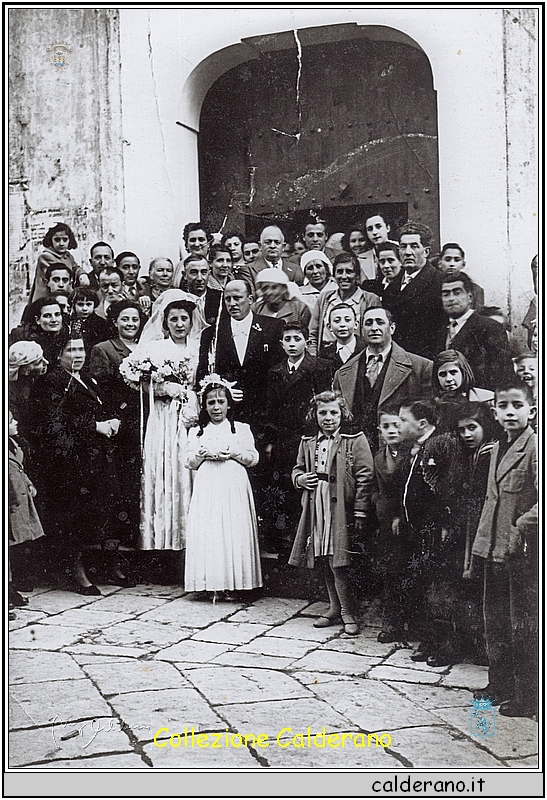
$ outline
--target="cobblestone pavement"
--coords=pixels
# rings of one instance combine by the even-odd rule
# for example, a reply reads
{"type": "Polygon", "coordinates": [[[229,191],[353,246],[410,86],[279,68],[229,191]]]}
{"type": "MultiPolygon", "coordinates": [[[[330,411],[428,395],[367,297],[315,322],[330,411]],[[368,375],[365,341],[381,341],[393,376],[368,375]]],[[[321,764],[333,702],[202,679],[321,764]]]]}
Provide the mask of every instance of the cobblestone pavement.
{"type": "Polygon", "coordinates": [[[179,587],[144,585],[129,589],[101,586],[104,596],[90,598],[59,590],[39,589],[29,596],[29,605],[16,611],[16,620],[10,622],[10,767],[91,769],[316,767],[321,768],[529,768],[537,766],[537,724],[532,720],[497,717],[495,735],[479,739],[470,734],[470,689],[487,685],[487,668],[469,664],[435,669],[410,661],[411,649],[377,643],[377,627],[366,625],[358,637],[347,637],[339,626],[315,630],[313,620],[327,606],[302,600],[264,597],[251,604],[197,602],[179,587]],[[369,733],[390,733],[389,747],[377,746],[369,733]],[[366,734],[360,738],[335,737],[324,747],[321,734],[366,734]],[[245,746],[235,734],[265,734],[260,745],[249,738],[245,746]],[[198,747],[197,733],[209,732],[208,747],[198,747]]]}

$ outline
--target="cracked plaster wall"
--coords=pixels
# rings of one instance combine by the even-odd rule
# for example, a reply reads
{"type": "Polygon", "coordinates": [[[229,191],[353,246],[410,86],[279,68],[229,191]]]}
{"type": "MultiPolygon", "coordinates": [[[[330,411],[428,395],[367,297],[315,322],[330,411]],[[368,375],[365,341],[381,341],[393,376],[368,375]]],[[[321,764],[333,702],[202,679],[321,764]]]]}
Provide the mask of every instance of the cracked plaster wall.
{"type": "MultiPolygon", "coordinates": [[[[140,254],[143,264],[160,253],[179,258],[181,227],[199,213],[196,121],[204,88],[192,84],[192,72],[212,54],[217,76],[243,59],[233,46],[245,49],[248,59],[257,55],[244,40],[264,34],[300,30],[311,26],[350,23],[391,26],[417,40],[431,61],[438,100],[441,239],[461,241],[467,250],[469,270],[484,287],[491,302],[512,306],[514,327],[518,328],[531,294],[530,260],[535,251],[537,234],[536,145],[537,46],[535,9],[315,9],[64,9],[10,9],[12,104],[10,139],[10,270],[15,288],[13,304],[20,299],[28,265],[34,269],[40,220],[56,212],[72,223],[86,246],[99,236],[140,254]],[[60,38],[75,44],[73,64],[58,75],[48,63],[44,47],[60,38]]],[[[88,257],[79,250],[80,262],[88,257]]]]}

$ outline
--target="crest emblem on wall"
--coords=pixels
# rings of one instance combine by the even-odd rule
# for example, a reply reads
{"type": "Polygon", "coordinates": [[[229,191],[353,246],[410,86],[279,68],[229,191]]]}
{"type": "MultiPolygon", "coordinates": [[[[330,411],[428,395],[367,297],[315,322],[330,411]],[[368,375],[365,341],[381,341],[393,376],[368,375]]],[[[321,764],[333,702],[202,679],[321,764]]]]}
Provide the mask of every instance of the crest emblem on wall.
{"type": "Polygon", "coordinates": [[[51,66],[57,70],[61,71],[62,70],[69,66],[71,57],[72,49],[66,42],[61,42],[52,44],[46,48],[51,66]]]}

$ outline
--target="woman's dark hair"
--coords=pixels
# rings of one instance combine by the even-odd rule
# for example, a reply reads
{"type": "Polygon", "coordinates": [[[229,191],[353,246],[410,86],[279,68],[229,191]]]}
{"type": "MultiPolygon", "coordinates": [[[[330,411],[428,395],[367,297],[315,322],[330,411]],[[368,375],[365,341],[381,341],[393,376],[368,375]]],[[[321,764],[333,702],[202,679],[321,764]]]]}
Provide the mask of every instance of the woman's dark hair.
{"type": "Polygon", "coordinates": [[[183,233],[183,239],[187,248],[189,235],[192,231],[203,230],[206,235],[207,241],[208,243],[210,240],[210,235],[208,230],[202,222],[200,221],[193,223],[187,223],[184,228],[183,233]]]}
{"type": "Polygon", "coordinates": [[[219,253],[226,253],[230,256],[230,260],[233,261],[232,253],[227,247],[222,244],[218,245],[212,245],[209,250],[208,260],[210,264],[213,262],[219,253]]]}
{"type": "Polygon", "coordinates": [[[73,308],[76,302],[83,300],[92,300],[96,308],[100,303],[97,293],[89,287],[85,286],[78,286],[70,293],[69,298],[70,306],[73,308]]]}
{"type": "Polygon", "coordinates": [[[483,429],[484,433],[483,443],[496,440],[497,436],[496,423],[493,417],[491,407],[484,403],[476,402],[466,402],[458,405],[457,411],[455,409],[454,418],[455,432],[458,433],[458,422],[467,419],[473,419],[477,421],[483,429]]]}
{"type": "Polygon", "coordinates": [[[201,396],[200,405],[200,410],[198,420],[199,430],[196,436],[201,437],[206,426],[211,421],[208,413],[206,409],[207,396],[213,391],[222,390],[225,394],[228,404],[227,418],[229,421],[232,434],[236,434],[234,420],[235,412],[233,399],[230,390],[224,385],[215,383],[211,383],[206,385],[201,396]]]}
{"type": "Polygon", "coordinates": [[[465,356],[460,352],[454,349],[450,349],[441,352],[435,358],[433,365],[432,385],[433,395],[438,397],[446,393],[441,387],[438,378],[438,371],[441,366],[448,363],[456,363],[460,368],[462,375],[462,383],[457,393],[462,393],[466,395],[475,387],[475,378],[471,367],[465,356]]]}
{"type": "Polygon", "coordinates": [[[243,235],[239,231],[233,230],[223,235],[221,239],[221,245],[224,247],[227,240],[233,238],[238,238],[243,246],[244,240],[243,235]]]}
{"type": "Polygon", "coordinates": [[[348,229],[344,234],[341,241],[342,250],[347,253],[351,253],[349,240],[352,233],[355,231],[362,233],[366,242],[369,240],[366,234],[365,226],[360,224],[356,224],[348,228],[348,229]]]}
{"type": "Polygon", "coordinates": [[[111,331],[116,331],[116,323],[119,316],[125,309],[132,309],[137,311],[139,315],[139,327],[136,339],[138,340],[144,324],[147,319],[143,311],[138,302],[130,299],[123,299],[113,303],[107,308],[107,320],[110,326],[111,331]]]}
{"type": "Polygon", "coordinates": [[[162,325],[163,329],[167,331],[167,322],[169,314],[171,310],[176,309],[185,310],[189,315],[192,322],[192,314],[196,307],[196,305],[190,301],[184,299],[180,299],[172,302],[167,305],[164,311],[162,325]]]}
{"type": "Polygon", "coordinates": [[[121,263],[124,259],[129,257],[136,258],[140,266],[140,260],[138,256],[134,253],[130,251],[123,251],[116,256],[115,261],[117,267],[119,268],[121,263]]]}
{"type": "Polygon", "coordinates": [[[77,249],[78,246],[74,235],[69,226],[64,223],[57,223],[57,224],[49,228],[42,242],[44,247],[53,248],[52,238],[54,234],[62,232],[67,234],[69,240],[68,249],[77,249]]]}
{"type": "Polygon", "coordinates": [[[341,411],[342,421],[347,422],[351,421],[353,417],[345,399],[341,393],[330,390],[326,390],[313,396],[310,403],[306,418],[307,422],[314,423],[317,427],[317,408],[320,403],[338,402],[341,411]]]}
{"type": "Polygon", "coordinates": [[[36,318],[40,316],[43,307],[50,305],[58,305],[62,313],[62,309],[54,295],[49,294],[36,300],[24,310],[29,313],[27,319],[22,321],[27,321],[33,324],[35,323],[37,327],[36,318]]]}

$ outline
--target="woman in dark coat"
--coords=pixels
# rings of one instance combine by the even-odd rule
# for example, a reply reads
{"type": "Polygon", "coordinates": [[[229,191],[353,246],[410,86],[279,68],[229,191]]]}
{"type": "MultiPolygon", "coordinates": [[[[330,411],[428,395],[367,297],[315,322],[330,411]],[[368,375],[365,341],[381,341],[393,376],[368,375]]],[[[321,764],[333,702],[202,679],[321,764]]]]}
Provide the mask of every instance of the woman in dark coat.
{"type": "MultiPolygon", "coordinates": [[[[120,364],[135,348],[146,318],[138,302],[127,299],[114,303],[108,308],[107,315],[112,333],[111,338],[95,345],[92,349],[89,364],[89,373],[97,382],[100,396],[104,399],[108,413],[121,420],[120,429],[114,441],[114,455],[120,492],[118,517],[126,529],[122,534],[124,546],[136,547],[138,536],[140,513],[141,444],[140,437],[141,412],[144,416],[145,409],[140,407],[140,396],[124,380],[119,371],[120,364]]],[[[143,404],[147,403],[147,394],[143,393],[143,404]]]]}
{"type": "Polygon", "coordinates": [[[117,433],[120,423],[118,418],[107,418],[100,398],[96,381],[80,375],[85,359],[85,347],[82,339],[71,339],[67,331],[58,362],[48,374],[36,380],[32,391],[31,402],[34,419],[33,442],[37,450],[38,469],[36,476],[38,496],[41,500],[40,515],[59,564],[71,575],[76,592],[86,595],[100,595],[100,590],[88,579],[83,562],[82,551],[84,547],[101,544],[108,550],[108,542],[112,539],[111,510],[118,493],[115,470],[109,439],[117,433]]]}
{"type": "Polygon", "coordinates": [[[41,347],[45,358],[49,365],[49,370],[57,363],[65,338],[67,329],[63,319],[61,306],[55,297],[48,295],[39,299],[32,304],[26,307],[23,313],[21,325],[11,331],[9,339],[9,344],[19,341],[33,341],[38,343],[41,347]]]}

